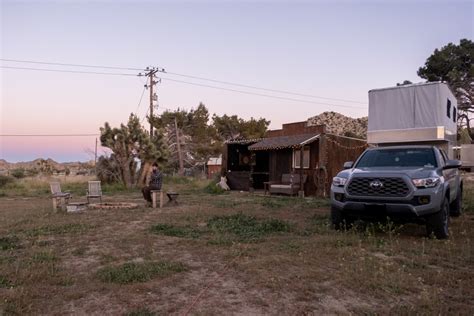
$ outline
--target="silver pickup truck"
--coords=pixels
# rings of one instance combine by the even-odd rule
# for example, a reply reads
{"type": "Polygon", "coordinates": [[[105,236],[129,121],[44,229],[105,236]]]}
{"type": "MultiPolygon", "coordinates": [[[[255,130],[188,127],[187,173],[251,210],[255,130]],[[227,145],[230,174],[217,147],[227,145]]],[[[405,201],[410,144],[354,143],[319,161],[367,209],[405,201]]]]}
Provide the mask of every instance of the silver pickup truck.
{"type": "Polygon", "coordinates": [[[461,215],[462,191],[463,185],[458,169],[462,166],[459,160],[449,160],[445,152],[433,146],[398,146],[396,147],[383,147],[367,149],[355,162],[345,162],[344,169],[333,178],[331,189],[331,223],[335,229],[340,229],[351,225],[355,219],[384,219],[389,218],[406,222],[426,223],[427,233],[440,239],[449,238],[449,217],[461,215]]]}

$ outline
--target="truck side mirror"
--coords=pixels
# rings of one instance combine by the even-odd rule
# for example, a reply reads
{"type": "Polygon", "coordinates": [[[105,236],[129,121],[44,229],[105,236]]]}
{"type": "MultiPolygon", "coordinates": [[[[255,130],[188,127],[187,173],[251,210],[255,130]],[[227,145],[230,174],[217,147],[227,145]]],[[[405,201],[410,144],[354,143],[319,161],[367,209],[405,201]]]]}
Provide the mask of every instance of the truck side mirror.
{"type": "Polygon", "coordinates": [[[352,168],[353,164],[353,161],[347,161],[349,162],[345,162],[343,166],[344,169],[348,169],[352,168]]]}
{"type": "Polygon", "coordinates": [[[445,166],[443,166],[443,170],[449,169],[453,169],[460,168],[462,165],[461,161],[457,160],[448,160],[445,166]]]}

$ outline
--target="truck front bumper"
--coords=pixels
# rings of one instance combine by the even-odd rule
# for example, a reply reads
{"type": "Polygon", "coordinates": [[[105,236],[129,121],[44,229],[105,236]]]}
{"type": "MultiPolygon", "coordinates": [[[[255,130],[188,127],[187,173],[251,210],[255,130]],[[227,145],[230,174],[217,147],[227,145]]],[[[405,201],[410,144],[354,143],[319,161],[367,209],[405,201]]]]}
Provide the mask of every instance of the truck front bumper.
{"type": "Polygon", "coordinates": [[[365,197],[354,197],[347,195],[343,187],[331,187],[331,206],[350,216],[367,217],[383,217],[390,216],[403,217],[407,216],[414,217],[419,217],[438,212],[442,204],[444,196],[441,185],[435,188],[425,189],[419,189],[404,198],[365,197]]]}

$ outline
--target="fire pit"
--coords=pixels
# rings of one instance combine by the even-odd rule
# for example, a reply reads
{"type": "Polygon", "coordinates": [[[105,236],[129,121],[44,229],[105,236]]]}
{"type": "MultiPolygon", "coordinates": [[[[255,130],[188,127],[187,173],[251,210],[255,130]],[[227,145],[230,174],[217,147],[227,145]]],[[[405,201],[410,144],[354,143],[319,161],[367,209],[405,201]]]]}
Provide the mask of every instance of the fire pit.
{"type": "Polygon", "coordinates": [[[99,203],[89,204],[89,209],[133,209],[138,207],[138,203],[118,202],[106,202],[102,203],[99,203]]]}

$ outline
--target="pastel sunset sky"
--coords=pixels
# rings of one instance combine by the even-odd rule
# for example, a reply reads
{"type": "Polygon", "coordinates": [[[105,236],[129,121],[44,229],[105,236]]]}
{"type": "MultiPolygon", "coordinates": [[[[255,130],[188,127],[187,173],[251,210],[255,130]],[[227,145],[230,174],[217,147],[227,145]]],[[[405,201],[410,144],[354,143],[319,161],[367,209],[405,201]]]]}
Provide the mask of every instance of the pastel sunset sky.
{"type": "Polygon", "coordinates": [[[406,79],[415,82],[423,81],[415,73],[434,50],[451,42],[458,43],[461,38],[474,38],[474,1],[176,1],[1,1],[1,56],[0,158],[11,162],[47,158],[59,161],[83,161],[93,159],[93,151],[99,128],[107,121],[114,127],[126,121],[132,112],[144,119],[148,106],[147,92],[139,105],[145,80],[134,70],[96,69],[6,61],[15,60],[108,66],[143,69],[147,66],[162,66],[169,73],[161,74],[162,82],[157,87],[159,101],[158,112],[179,107],[189,109],[203,102],[211,113],[237,115],[247,119],[263,117],[272,121],[270,128],[278,128],[285,122],[301,121],[325,111],[335,111],[354,117],[367,116],[367,92],[371,89],[392,86],[406,79]],[[277,90],[284,90],[323,98],[292,95],[202,80],[182,75],[208,78],[277,90]],[[6,67],[121,73],[130,75],[107,75],[16,69],[6,67]],[[219,87],[299,100],[298,101],[246,94],[195,85],[189,83],[219,87]],[[16,135],[61,135],[65,134],[86,134],[91,136],[11,136],[16,135]]]}

